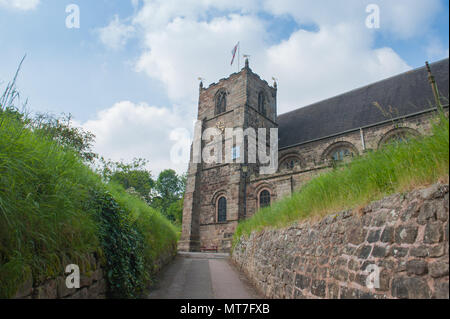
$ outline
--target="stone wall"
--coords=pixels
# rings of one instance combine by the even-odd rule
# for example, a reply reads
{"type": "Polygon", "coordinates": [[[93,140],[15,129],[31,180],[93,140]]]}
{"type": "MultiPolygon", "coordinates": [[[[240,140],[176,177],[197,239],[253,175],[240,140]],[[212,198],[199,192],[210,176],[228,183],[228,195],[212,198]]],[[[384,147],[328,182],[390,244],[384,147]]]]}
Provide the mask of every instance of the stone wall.
{"type": "MultiPolygon", "coordinates": [[[[61,275],[56,278],[50,278],[40,283],[35,282],[31,276],[18,290],[14,299],[105,299],[107,292],[107,282],[104,276],[104,270],[98,258],[93,255],[89,256],[89,268],[92,270],[80,275],[80,289],[69,289],[66,285],[66,276],[61,275]]],[[[177,252],[176,244],[162,254],[158,258],[155,262],[153,270],[155,275],[161,271],[165,266],[173,260],[177,252]]]]}
{"type": "Polygon", "coordinates": [[[341,298],[449,298],[449,186],[437,184],[428,188],[386,198],[357,211],[348,211],[328,216],[318,221],[305,221],[288,228],[277,230],[266,230],[259,233],[253,233],[248,239],[242,238],[233,251],[232,258],[235,264],[243,270],[262,294],[269,298],[341,298]],[[379,274],[379,286],[375,289],[368,288],[366,282],[372,267],[377,267],[379,274]]]}
{"type": "Polygon", "coordinates": [[[66,285],[66,277],[62,275],[55,278],[50,278],[40,283],[38,283],[31,277],[21,286],[16,294],[15,299],[104,299],[106,294],[106,281],[104,277],[104,273],[99,260],[92,255],[89,257],[89,268],[92,270],[80,275],[80,289],[69,289],[66,285]]]}

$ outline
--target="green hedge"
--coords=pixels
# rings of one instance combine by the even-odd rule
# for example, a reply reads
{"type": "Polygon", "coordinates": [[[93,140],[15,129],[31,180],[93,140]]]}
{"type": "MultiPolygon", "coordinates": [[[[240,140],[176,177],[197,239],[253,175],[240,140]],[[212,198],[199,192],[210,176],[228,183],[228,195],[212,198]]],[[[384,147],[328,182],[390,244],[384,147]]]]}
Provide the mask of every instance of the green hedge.
{"type": "Polygon", "coordinates": [[[104,185],[99,177],[88,167],[82,161],[77,154],[61,147],[44,135],[31,131],[17,115],[0,110],[0,298],[12,298],[22,283],[32,274],[35,284],[62,274],[66,264],[79,264],[82,272],[90,271],[89,255],[95,253],[101,257],[106,268],[111,297],[136,297],[149,279],[152,271],[152,263],[167,247],[173,247],[176,242],[176,233],[172,225],[158,212],[151,209],[138,199],[126,194],[124,190],[116,186],[104,185]]]}

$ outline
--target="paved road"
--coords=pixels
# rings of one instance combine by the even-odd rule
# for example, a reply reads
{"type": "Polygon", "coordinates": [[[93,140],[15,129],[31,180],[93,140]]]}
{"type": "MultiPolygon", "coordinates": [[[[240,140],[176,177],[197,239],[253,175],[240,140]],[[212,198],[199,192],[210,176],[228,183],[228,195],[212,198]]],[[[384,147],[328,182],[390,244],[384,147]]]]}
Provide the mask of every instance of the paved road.
{"type": "Polygon", "coordinates": [[[255,291],[248,283],[243,275],[238,272],[230,263],[228,255],[224,254],[192,253],[180,253],[175,259],[162,273],[158,279],[156,284],[149,294],[149,299],[255,299],[260,298],[255,291]]]}

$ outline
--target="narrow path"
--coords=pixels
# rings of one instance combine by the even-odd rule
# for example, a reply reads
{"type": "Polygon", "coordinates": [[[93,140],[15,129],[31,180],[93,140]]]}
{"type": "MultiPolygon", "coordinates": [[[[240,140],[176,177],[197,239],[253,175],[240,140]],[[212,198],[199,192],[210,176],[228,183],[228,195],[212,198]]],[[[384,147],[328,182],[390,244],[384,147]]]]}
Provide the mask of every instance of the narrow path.
{"type": "Polygon", "coordinates": [[[192,253],[179,253],[173,262],[163,271],[149,295],[149,299],[258,299],[259,297],[255,290],[249,285],[244,276],[237,271],[230,263],[228,254],[192,253]]]}

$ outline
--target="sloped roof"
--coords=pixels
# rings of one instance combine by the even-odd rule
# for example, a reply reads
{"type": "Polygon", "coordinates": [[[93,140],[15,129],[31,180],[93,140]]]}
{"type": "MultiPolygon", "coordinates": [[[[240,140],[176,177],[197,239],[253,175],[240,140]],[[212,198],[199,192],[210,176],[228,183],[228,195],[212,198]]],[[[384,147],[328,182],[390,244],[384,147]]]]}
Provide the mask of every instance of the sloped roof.
{"type": "MultiPolygon", "coordinates": [[[[279,148],[283,148],[371,125],[391,119],[390,115],[386,117],[373,103],[377,102],[386,111],[390,105],[394,109],[393,118],[405,116],[432,108],[430,103],[435,104],[431,86],[428,80],[428,75],[425,67],[416,69],[387,79],[299,109],[278,116],[279,132],[279,148]]],[[[441,96],[448,98],[449,94],[449,60],[448,58],[429,65],[435,78],[441,96]]],[[[447,105],[448,100],[442,102],[447,105]]]]}

